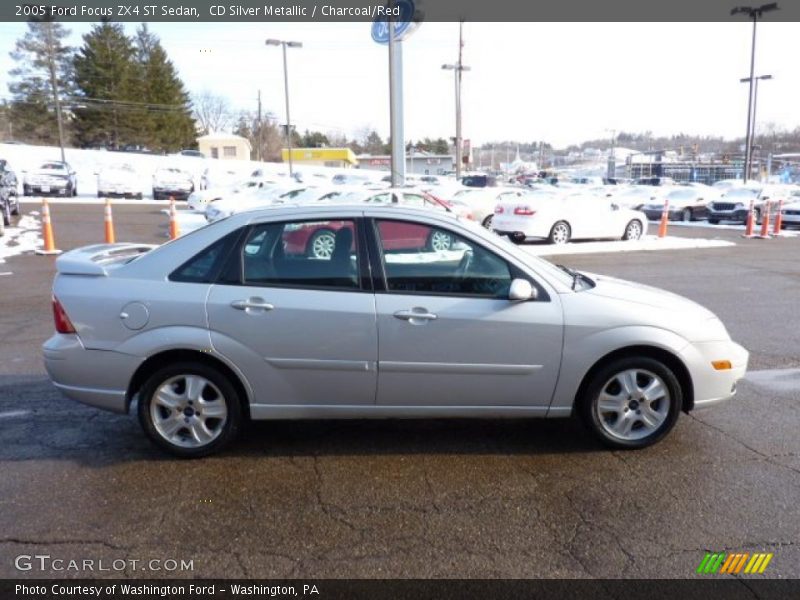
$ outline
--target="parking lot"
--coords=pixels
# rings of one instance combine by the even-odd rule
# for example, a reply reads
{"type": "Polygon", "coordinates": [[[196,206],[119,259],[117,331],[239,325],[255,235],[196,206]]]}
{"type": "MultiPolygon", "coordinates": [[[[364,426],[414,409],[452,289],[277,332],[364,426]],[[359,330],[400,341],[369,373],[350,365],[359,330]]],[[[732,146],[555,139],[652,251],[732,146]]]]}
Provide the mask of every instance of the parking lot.
{"type": "MultiPolygon", "coordinates": [[[[739,229],[674,225],[669,234],[682,239],[718,240],[736,245],[639,252],[570,254],[547,258],[576,269],[607,274],[654,285],[696,300],[718,314],[734,338],[751,352],[750,370],[735,399],[717,408],[681,416],[674,432],[659,445],[635,453],[602,449],[574,420],[543,420],[274,422],[251,425],[239,441],[221,455],[193,462],[170,458],[150,446],[134,418],[106,413],[68,401],[49,384],[40,359],[40,345],[53,331],[49,291],[54,270],[52,256],[10,256],[0,267],[0,537],[0,577],[88,576],[211,577],[653,577],[691,577],[706,552],[774,552],[766,577],[795,577],[800,559],[800,385],[800,338],[797,334],[797,299],[800,292],[800,238],[742,240],[739,229]],[[14,568],[15,556],[47,553],[54,558],[125,559],[124,569],[93,573],[14,568]],[[168,561],[192,561],[192,569],[158,569],[168,561]]],[[[103,240],[103,213],[100,205],[52,204],[57,246],[64,250],[103,240]]],[[[113,209],[118,241],[164,242],[167,223],[161,206],[126,204],[113,209]]],[[[40,208],[27,202],[22,213],[40,208]]]]}

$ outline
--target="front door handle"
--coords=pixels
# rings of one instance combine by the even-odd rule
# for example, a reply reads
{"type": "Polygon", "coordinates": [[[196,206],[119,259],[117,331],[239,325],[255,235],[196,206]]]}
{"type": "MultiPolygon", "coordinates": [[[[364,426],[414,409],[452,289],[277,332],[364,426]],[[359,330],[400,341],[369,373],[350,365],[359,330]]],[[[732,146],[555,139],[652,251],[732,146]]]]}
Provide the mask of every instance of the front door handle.
{"type": "Polygon", "coordinates": [[[402,320],[411,321],[419,320],[422,321],[432,321],[438,319],[437,315],[429,312],[423,308],[415,308],[411,310],[402,310],[394,313],[394,317],[402,320]]]}
{"type": "Polygon", "coordinates": [[[231,302],[231,307],[238,310],[259,309],[267,311],[274,309],[274,305],[265,301],[260,298],[251,298],[244,300],[238,300],[231,302]]]}

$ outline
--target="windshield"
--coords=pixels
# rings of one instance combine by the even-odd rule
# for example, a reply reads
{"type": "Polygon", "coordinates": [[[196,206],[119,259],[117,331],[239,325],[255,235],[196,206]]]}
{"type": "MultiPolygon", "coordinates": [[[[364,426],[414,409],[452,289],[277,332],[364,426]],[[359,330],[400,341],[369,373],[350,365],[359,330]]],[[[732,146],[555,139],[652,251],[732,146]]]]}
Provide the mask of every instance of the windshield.
{"type": "Polygon", "coordinates": [[[668,193],[667,197],[671,199],[689,199],[693,198],[696,194],[695,190],[687,189],[683,189],[679,190],[675,190],[668,193]]]}

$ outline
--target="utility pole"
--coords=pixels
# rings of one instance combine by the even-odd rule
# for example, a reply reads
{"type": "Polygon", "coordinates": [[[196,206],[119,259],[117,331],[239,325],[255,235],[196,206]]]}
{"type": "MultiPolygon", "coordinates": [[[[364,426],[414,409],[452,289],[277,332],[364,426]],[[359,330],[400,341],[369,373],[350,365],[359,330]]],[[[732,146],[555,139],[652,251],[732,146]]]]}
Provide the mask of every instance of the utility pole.
{"type": "Polygon", "coordinates": [[[286,118],[286,124],[285,128],[287,144],[288,156],[289,176],[293,178],[292,143],[292,135],[289,106],[289,96],[288,77],[287,58],[286,51],[287,47],[294,48],[302,48],[302,43],[294,41],[286,41],[274,39],[267,39],[265,43],[269,46],[281,46],[283,53],[283,63],[285,96],[286,118]]]}
{"type": "Polygon", "coordinates": [[[461,117],[461,84],[462,72],[470,70],[470,67],[464,65],[462,60],[463,56],[463,21],[459,21],[459,42],[458,61],[454,64],[448,64],[442,65],[442,70],[453,70],[455,77],[455,102],[456,124],[455,150],[456,160],[456,178],[460,180],[462,169],[463,157],[462,159],[463,147],[461,117]]]}
{"type": "Polygon", "coordinates": [[[763,16],[763,13],[773,11],[778,9],[778,3],[770,3],[755,7],[741,6],[733,8],[730,12],[731,15],[741,14],[746,14],[753,22],[751,52],[748,104],[747,125],[745,141],[745,161],[743,178],[743,182],[746,183],[750,175],[752,156],[752,140],[751,135],[752,109],[754,97],[754,74],[756,39],[756,30],[758,18],[763,16]]]}

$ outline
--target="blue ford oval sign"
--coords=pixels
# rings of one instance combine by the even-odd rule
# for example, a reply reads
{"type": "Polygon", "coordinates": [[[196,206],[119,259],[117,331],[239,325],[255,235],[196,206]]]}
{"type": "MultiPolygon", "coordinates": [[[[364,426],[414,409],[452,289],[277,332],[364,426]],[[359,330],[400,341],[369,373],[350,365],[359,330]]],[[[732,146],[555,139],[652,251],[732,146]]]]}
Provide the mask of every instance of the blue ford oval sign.
{"type": "MultiPolygon", "coordinates": [[[[405,34],[409,34],[413,22],[413,18],[415,14],[415,5],[413,0],[394,0],[393,7],[399,8],[399,15],[393,23],[395,39],[400,42],[405,34]]],[[[389,44],[389,28],[390,22],[382,18],[373,22],[371,33],[373,41],[380,44],[389,44]]]]}

